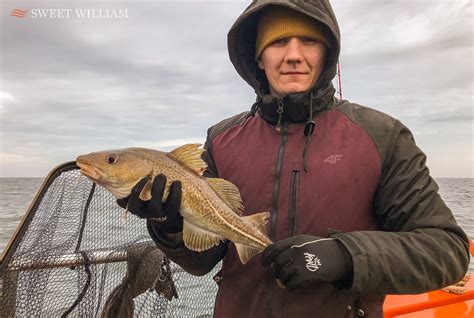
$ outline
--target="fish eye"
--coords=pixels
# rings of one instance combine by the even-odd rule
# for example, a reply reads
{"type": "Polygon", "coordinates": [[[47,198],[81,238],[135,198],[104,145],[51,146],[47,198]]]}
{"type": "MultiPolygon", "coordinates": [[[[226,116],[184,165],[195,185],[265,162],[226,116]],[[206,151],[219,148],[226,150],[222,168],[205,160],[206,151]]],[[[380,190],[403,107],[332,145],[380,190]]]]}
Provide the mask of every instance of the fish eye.
{"type": "Polygon", "coordinates": [[[106,159],[107,163],[111,164],[115,164],[118,160],[118,156],[115,154],[111,154],[106,157],[106,159]]]}

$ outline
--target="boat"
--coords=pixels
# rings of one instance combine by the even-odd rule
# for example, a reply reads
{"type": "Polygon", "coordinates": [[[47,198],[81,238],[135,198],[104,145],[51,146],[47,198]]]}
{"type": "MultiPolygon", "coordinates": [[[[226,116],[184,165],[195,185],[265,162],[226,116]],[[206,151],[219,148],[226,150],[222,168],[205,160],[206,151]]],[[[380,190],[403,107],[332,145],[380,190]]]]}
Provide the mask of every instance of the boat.
{"type": "Polygon", "coordinates": [[[393,318],[397,317],[404,318],[474,318],[474,279],[469,279],[461,290],[455,293],[448,288],[447,290],[437,290],[425,293],[414,295],[388,295],[384,303],[384,318],[393,318]]]}
{"type": "MultiPolygon", "coordinates": [[[[0,316],[7,317],[212,317],[217,285],[214,279],[220,264],[206,275],[198,277],[188,274],[158,251],[147,232],[144,220],[131,216],[126,219],[119,217],[122,211],[111,194],[80,174],[76,162],[72,161],[60,165],[51,171],[44,181],[1,256],[0,265],[0,316]],[[149,266],[150,262],[158,262],[159,266],[149,266]]],[[[449,318],[474,317],[474,278],[465,284],[463,294],[455,294],[441,290],[417,295],[388,295],[384,307],[385,317],[419,318],[424,317],[449,318]]]]}

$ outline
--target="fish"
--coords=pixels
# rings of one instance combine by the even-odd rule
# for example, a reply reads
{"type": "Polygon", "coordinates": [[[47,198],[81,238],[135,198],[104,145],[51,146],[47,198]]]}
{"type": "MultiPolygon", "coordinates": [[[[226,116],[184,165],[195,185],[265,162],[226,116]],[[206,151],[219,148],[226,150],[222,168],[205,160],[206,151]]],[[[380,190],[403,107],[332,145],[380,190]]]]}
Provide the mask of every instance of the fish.
{"type": "Polygon", "coordinates": [[[170,301],[174,298],[178,298],[177,290],[174,282],[169,263],[164,253],[153,243],[132,245],[127,247],[127,272],[121,283],[112,290],[106,300],[101,314],[101,318],[133,318],[135,309],[134,299],[140,295],[148,291],[154,291],[159,295],[170,301]]]}
{"type": "Polygon", "coordinates": [[[151,192],[154,178],[159,174],[164,174],[167,178],[163,198],[164,203],[168,195],[170,186],[173,181],[180,181],[182,188],[182,197],[180,211],[183,218],[183,242],[188,249],[199,252],[207,250],[226,240],[232,241],[235,245],[240,260],[244,265],[254,256],[272,243],[267,234],[267,224],[270,216],[270,212],[261,212],[245,216],[242,214],[243,204],[239,190],[233,183],[221,178],[207,178],[202,175],[208,166],[201,157],[204,151],[199,144],[186,144],[170,152],[165,152],[147,148],[129,148],[96,152],[85,155],[77,156],[76,163],[82,174],[109,191],[118,199],[124,198],[130,195],[133,187],[143,178],[147,178],[147,182],[139,195],[140,199],[146,201],[152,199],[151,192]]]}

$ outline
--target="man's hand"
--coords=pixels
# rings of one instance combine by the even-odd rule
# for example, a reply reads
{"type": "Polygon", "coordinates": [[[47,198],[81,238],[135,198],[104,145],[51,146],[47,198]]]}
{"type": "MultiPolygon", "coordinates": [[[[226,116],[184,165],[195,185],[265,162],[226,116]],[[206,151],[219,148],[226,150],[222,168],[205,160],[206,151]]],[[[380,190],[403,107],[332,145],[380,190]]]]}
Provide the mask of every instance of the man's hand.
{"type": "Polygon", "coordinates": [[[136,215],[141,218],[145,218],[149,220],[154,228],[163,233],[177,233],[182,231],[183,227],[183,219],[179,212],[181,201],[181,181],[175,181],[171,183],[168,197],[166,202],[162,202],[166,181],[166,176],[159,174],[154,179],[151,192],[152,198],[147,201],[142,201],[139,196],[147,181],[147,177],[143,179],[134,186],[130,195],[125,198],[117,200],[118,205],[136,215]]]}
{"type": "Polygon", "coordinates": [[[261,262],[263,266],[268,266],[272,263],[273,274],[275,278],[288,289],[292,290],[303,287],[307,287],[322,281],[326,282],[341,283],[346,286],[352,279],[353,273],[351,256],[343,244],[334,238],[323,238],[315,236],[305,235],[298,235],[274,243],[266,248],[262,253],[261,258],[261,262]]]}

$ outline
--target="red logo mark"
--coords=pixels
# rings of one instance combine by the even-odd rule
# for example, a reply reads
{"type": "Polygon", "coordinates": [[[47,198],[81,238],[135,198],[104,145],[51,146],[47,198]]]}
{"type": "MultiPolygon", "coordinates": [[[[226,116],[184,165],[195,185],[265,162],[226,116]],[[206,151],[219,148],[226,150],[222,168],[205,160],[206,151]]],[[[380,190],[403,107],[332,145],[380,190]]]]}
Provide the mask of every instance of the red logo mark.
{"type": "Polygon", "coordinates": [[[19,18],[24,18],[29,10],[13,9],[10,14],[10,16],[13,16],[19,18]]]}

